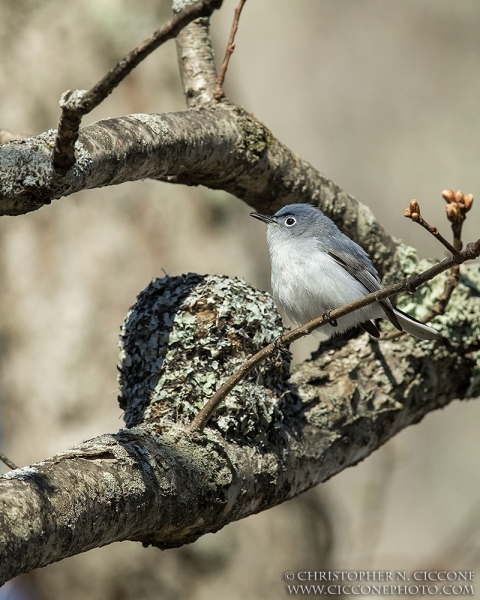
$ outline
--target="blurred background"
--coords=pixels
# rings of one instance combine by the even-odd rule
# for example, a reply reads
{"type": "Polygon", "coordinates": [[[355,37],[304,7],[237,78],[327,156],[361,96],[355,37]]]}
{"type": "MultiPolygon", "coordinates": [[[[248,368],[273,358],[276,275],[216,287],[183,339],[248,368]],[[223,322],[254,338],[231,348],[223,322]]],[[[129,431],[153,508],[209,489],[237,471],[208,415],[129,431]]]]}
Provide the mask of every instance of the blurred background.
{"type": "MultiPolygon", "coordinates": [[[[250,0],[245,6],[226,83],[227,96],[259,117],[279,139],[371,208],[389,232],[417,248],[422,256],[443,257],[443,250],[432,237],[402,217],[411,197],[418,198],[426,218],[450,235],[440,191],[447,187],[479,195],[480,5],[477,0],[404,0],[400,3],[381,0],[250,0]]],[[[263,225],[248,218],[249,207],[228,194],[147,181],[79,193],[25,216],[0,218],[0,418],[2,450],[19,466],[40,460],[79,441],[123,427],[117,400],[116,349],[119,326],[136,296],[153,277],[191,272],[236,275],[262,289],[269,289],[269,264],[263,225]]],[[[284,571],[346,569],[409,571],[435,569],[474,570],[480,567],[480,467],[479,403],[458,401],[401,434],[361,464],[288,503],[230,526],[187,547],[164,552],[132,543],[116,544],[80,555],[14,580],[0,590],[0,599],[146,600],[155,599],[271,599],[286,596],[284,571]]],[[[170,16],[169,0],[1,0],[0,5],[0,126],[22,135],[35,135],[58,124],[60,94],[70,88],[88,89],[127,51],[146,37],[170,16]]],[[[184,110],[173,41],[149,57],[84,123],[137,112],[153,113],[184,110]]],[[[223,9],[211,20],[218,65],[224,52],[237,0],[225,0],[223,9]]],[[[465,241],[478,237],[480,207],[473,208],[465,227],[465,241]]],[[[317,344],[311,340],[294,347],[295,360],[303,360],[317,344]]]]}

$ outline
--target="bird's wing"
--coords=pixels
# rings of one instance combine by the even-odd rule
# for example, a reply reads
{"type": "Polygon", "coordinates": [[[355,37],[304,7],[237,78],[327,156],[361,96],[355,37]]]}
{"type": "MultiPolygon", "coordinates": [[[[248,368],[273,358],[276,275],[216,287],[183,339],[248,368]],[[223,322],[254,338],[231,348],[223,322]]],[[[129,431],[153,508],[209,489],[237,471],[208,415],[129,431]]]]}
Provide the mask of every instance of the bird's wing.
{"type": "MultiPolygon", "coordinates": [[[[327,250],[327,254],[332,258],[340,265],[353,277],[363,285],[370,294],[381,289],[381,285],[374,273],[352,255],[340,251],[332,252],[327,250]]],[[[398,330],[404,331],[398,320],[395,314],[392,306],[388,299],[379,301],[379,302],[387,317],[398,330]]]]}

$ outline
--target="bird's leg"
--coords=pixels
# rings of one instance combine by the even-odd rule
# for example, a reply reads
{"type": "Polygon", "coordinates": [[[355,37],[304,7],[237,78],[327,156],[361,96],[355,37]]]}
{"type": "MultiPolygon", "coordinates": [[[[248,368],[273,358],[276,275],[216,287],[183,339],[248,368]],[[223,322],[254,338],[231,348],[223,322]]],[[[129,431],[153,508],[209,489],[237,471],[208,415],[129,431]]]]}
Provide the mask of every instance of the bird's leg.
{"type": "Polygon", "coordinates": [[[330,316],[330,312],[331,313],[333,309],[330,309],[323,314],[322,317],[326,318],[331,327],[337,327],[338,325],[338,323],[336,319],[332,319],[330,316]]]}

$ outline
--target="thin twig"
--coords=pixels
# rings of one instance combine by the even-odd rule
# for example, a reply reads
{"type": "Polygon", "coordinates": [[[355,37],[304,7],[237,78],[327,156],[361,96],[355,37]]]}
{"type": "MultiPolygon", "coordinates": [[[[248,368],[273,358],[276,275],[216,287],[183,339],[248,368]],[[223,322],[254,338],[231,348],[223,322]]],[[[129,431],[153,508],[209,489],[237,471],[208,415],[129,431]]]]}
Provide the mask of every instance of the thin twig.
{"type": "MultiPolygon", "coordinates": [[[[442,196],[447,202],[447,217],[451,224],[454,239],[453,248],[439,233],[437,228],[431,226],[422,218],[419,205],[415,199],[411,201],[409,207],[405,212],[405,216],[418,223],[426,229],[447,247],[453,254],[458,253],[462,250],[461,232],[463,224],[466,218],[466,213],[471,209],[473,202],[473,194],[464,195],[462,191],[453,192],[453,190],[447,189],[442,192],[442,196]]],[[[460,280],[460,264],[455,264],[452,268],[450,273],[444,284],[444,290],[433,307],[419,320],[426,324],[435,317],[444,314],[454,290],[457,287],[460,280]]],[[[400,337],[405,332],[394,331],[381,335],[381,340],[391,340],[400,337]]]]}
{"type": "Polygon", "coordinates": [[[8,458],[4,453],[0,451],[0,460],[7,465],[10,469],[14,470],[20,468],[8,458]]]}
{"type": "MultiPolygon", "coordinates": [[[[453,245],[456,251],[460,252],[463,246],[461,238],[462,227],[466,217],[466,213],[471,209],[473,202],[473,194],[464,195],[462,191],[453,192],[453,190],[447,189],[442,192],[442,196],[447,202],[446,210],[448,219],[451,223],[451,227],[453,232],[453,245]]],[[[456,264],[452,268],[444,286],[444,290],[433,307],[428,312],[421,321],[427,322],[435,317],[444,313],[454,290],[458,286],[460,279],[460,265],[456,264]]]]}
{"type": "Polygon", "coordinates": [[[68,91],[63,94],[60,103],[62,110],[53,155],[53,166],[60,175],[65,173],[75,164],[74,145],[78,137],[79,129],[82,117],[90,112],[101,103],[132,70],[153,51],[165,42],[177,36],[181,29],[197,18],[210,16],[214,10],[221,7],[223,0],[200,0],[194,4],[189,5],[176,14],[165,24],[142,43],[122,58],[97,84],[87,91],[82,90],[68,91]]]}
{"type": "Polygon", "coordinates": [[[438,240],[442,243],[453,256],[458,256],[459,250],[456,248],[441,235],[437,227],[432,226],[425,221],[422,216],[420,212],[420,208],[418,202],[415,200],[411,200],[409,207],[405,210],[404,216],[419,224],[428,231],[438,240]]]}
{"type": "MultiPolygon", "coordinates": [[[[194,432],[201,432],[219,405],[230,392],[249,372],[260,364],[280,348],[288,345],[300,338],[309,334],[328,322],[327,316],[321,316],[285,334],[244,362],[241,366],[217,391],[207,402],[188,426],[187,430],[194,432]]],[[[331,311],[329,315],[329,319],[335,320],[361,308],[404,291],[412,293],[422,284],[455,265],[480,257],[480,239],[467,245],[466,249],[455,256],[448,257],[425,271],[405,279],[401,282],[384,289],[367,295],[362,298],[331,311]]]]}
{"type": "Polygon", "coordinates": [[[240,1],[234,13],[234,18],[225,54],[215,85],[213,95],[216,100],[220,100],[224,95],[223,84],[230,58],[235,48],[235,43],[234,41],[238,26],[240,15],[246,0],[240,0],[240,1]]]}

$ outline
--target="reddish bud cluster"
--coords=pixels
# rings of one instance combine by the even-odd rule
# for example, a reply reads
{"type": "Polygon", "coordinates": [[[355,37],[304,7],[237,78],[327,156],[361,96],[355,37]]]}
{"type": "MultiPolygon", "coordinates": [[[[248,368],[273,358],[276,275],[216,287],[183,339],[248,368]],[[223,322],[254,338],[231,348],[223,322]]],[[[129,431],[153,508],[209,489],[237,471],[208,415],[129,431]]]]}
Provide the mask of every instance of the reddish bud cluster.
{"type": "Polygon", "coordinates": [[[404,215],[406,217],[418,222],[421,218],[420,208],[418,202],[414,199],[413,198],[410,202],[409,207],[405,210],[404,215]]]}
{"type": "Polygon", "coordinates": [[[449,189],[447,189],[442,192],[442,197],[447,201],[446,211],[448,220],[453,224],[460,224],[465,218],[465,214],[471,209],[474,199],[472,194],[466,194],[465,196],[461,190],[454,191],[449,189]]]}

